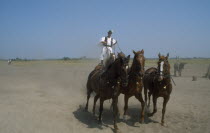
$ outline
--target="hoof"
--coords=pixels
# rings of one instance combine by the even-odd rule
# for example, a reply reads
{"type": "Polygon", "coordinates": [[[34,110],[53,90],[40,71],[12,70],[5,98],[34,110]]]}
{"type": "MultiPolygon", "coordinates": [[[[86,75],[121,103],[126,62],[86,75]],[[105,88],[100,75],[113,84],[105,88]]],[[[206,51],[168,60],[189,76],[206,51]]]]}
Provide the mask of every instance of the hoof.
{"type": "MultiPolygon", "coordinates": [[[[88,107],[86,106],[84,110],[87,111],[88,111],[88,107]]],[[[81,105],[79,108],[81,109],[81,105]]]]}
{"type": "Polygon", "coordinates": [[[153,113],[149,113],[148,116],[148,117],[152,117],[153,115],[153,113]]]}
{"type": "Polygon", "coordinates": [[[126,121],[127,119],[127,115],[123,115],[123,120],[126,121]]]}
{"type": "Polygon", "coordinates": [[[121,133],[119,129],[117,128],[115,128],[114,131],[114,133],[121,133]]]}
{"type": "Polygon", "coordinates": [[[140,127],[140,123],[139,122],[135,122],[134,125],[136,127],[140,127]]]}
{"type": "Polygon", "coordinates": [[[92,113],[93,111],[93,115],[95,115],[95,111],[93,109],[92,113]]]}
{"type": "Polygon", "coordinates": [[[161,122],[161,126],[166,126],[165,123],[161,122]]]}
{"type": "Polygon", "coordinates": [[[99,125],[102,125],[102,121],[100,119],[98,122],[99,125]]]}
{"type": "Polygon", "coordinates": [[[144,124],[144,119],[140,119],[139,123],[144,124]]]}

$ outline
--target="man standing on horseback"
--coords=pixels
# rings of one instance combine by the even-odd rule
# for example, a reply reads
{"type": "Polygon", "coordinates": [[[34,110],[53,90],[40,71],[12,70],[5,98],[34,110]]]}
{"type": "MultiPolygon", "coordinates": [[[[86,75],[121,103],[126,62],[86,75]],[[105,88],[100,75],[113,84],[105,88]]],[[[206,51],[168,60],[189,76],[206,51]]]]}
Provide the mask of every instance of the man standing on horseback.
{"type": "Polygon", "coordinates": [[[111,37],[111,36],[113,32],[114,31],[109,30],[108,32],[108,36],[104,37],[102,37],[100,42],[103,46],[102,52],[100,57],[101,63],[102,66],[103,64],[104,57],[106,57],[110,56],[111,53],[112,55],[113,51],[112,47],[116,44],[117,44],[117,41],[111,37]]]}

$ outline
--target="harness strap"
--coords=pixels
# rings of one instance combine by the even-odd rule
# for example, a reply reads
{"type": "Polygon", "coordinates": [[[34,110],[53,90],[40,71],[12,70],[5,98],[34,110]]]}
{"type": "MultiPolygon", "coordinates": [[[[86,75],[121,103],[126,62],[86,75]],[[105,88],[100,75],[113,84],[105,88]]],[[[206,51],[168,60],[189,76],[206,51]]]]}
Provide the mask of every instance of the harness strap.
{"type": "MultiPolygon", "coordinates": [[[[113,45],[113,38],[111,38],[111,46],[107,46],[109,47],[112,47],[113,45]]],[[[106,36],[104,41],[107,43],[107,41],[108,37],[106,36]]]]}

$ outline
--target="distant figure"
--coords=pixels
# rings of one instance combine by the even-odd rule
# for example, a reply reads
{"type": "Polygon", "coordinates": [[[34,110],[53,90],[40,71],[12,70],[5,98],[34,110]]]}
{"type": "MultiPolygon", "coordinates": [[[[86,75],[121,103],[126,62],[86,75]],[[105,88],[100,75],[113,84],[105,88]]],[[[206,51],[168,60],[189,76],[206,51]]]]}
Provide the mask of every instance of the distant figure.
{"type": "Polygon", "coordinates": [[[207,72],[204,77],[210,79],[210,64],[207,70],[207,72]]]}
{"type": "Polygon", "coordinates": [[[176,63],[174,65],[174,76],[178,76],[176,74],[177,71],[178,73],[179,76],[183,75],[181,74],[183,69],[184,69],[185,64],[188,64],[186,63],[181,62],[180,64],[179,57],[176,57],[176,63]]]}
{"type": "Polygon", "coordinates": [[[108,33],[109,34],[105,37],[102,37],[100,42],[103,46],[102,52],[100,57],[101,63],[101,65],[104,65],[104,59],[110,56],[113,52],[112,46],[113,47],[116,43],[117,45],[117,41],[111,37],[111,36],[113,32],[114,31],[109,30],[108,33]]]}
{"type": "Polygon", "coordinates": [[[10,58],[8,61],[8,65],[9,65],[13,62],[12,61],[10,58]]]}

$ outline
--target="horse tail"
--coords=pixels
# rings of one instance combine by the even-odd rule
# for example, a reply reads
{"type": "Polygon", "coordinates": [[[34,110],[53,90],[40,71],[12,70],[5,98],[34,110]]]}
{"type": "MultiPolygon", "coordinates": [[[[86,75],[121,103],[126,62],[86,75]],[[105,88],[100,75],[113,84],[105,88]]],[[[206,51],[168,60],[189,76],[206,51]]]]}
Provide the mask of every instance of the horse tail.
{"type": "Polygon", "coordinates": [[[87,111],[88,110],[89,100],[90,96],[93,91],[91,87],[90,80],[92,76],[92,73],[94,72],[91,72],[88,77],[87,84],[86,83],[87,95],[87,101],[85,109],[87,111]]]}
{"type": "Polygon", "coordinates": [[[87,95],[91,95],[89,94],[93,91],[90,84],[90,81],[93,74],[93,72],[91,72],[88,77],[87,83],[86,86],[87,91],[87,95]]]}
{"type": "Polygon", "coordinates": [[[147,95],[148,93],[147,90],[148,92],[147,88],[146,79],[145,78],[147,77],[144,77],[143,81],[144,89],[144,97],[146,105],[147,105],[147,95]]]}

